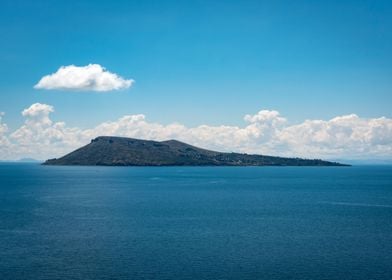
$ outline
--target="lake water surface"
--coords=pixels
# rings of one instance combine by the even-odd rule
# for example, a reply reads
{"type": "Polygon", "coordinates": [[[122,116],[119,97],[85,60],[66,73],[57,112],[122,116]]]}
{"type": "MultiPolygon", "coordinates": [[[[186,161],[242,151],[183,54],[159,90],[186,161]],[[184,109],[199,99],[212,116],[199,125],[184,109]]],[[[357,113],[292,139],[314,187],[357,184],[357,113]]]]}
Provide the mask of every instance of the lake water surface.
{"type": "Polygon", "coordinates": [[[324,167],[60,167],[31,164],[4,164],[0,165],[0,279],[237,279],[354,279],[359,280],[392,279],[392,166],[324,167]]]}

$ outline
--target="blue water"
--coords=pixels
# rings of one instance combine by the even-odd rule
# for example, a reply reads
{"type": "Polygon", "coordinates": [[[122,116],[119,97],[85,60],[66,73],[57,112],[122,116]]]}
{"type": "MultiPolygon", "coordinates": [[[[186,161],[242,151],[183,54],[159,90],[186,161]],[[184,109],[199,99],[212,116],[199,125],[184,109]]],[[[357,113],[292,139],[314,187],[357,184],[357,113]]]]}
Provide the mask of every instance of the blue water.
{"type": "Polygon", "coordinates": [[[367,279],[392,279],[392,166],[335,167],[111,167],[57,167],[32,164],[0,164],[0,279],[253,279],[367,279]]]}

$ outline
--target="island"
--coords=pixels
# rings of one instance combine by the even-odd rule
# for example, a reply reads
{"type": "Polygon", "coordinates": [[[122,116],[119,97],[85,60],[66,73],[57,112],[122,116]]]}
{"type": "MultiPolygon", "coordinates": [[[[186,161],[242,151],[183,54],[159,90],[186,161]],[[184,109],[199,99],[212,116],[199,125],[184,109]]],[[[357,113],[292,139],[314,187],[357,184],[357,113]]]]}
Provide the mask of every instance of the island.
{"type": "Polygon", "coordinates": [[[160,141],[143,140],[131,138],[107,136],[101,136],[94,139],[88,144],[60,158],[49,159],[42,164],[47,165],[82,165],[87,166],[91,165],[110,166],[349,166],[344,164],[316,159],[312,159],[290,158],[251,154],[218,152],[199,148],[176,140],[160,141]]]}

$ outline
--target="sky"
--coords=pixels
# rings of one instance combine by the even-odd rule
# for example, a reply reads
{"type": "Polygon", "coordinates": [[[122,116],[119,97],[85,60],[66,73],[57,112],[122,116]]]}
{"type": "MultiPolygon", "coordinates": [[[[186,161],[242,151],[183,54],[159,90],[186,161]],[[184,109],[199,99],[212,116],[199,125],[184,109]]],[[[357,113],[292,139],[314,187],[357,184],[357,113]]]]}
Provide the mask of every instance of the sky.
{"type": "Polygon", "coordinates": [[[59,156],[87,143],[98,135],[116,135],[159,140],[174,138],[204,147],[220,150],[333,159],[373,159],[392,160],[392,1],[245,1],[82,1],[1,0],[0,6],[0,160],[28,157],[42,159],[59,156]]]}

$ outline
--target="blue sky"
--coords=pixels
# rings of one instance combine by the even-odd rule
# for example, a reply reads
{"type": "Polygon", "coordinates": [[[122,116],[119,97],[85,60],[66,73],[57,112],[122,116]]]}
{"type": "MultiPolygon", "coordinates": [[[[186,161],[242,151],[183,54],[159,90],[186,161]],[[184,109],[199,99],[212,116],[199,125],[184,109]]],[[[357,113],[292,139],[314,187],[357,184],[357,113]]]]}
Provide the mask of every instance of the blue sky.
{"type": "Polygon", "coordinates": [[[337,116],[356,114],[363,118],[392,117],[392,2],[387,1],[29,1],[1,0],[0,5],[0,112],[4,112],[3,121],[11,132],[21,126],[25,120],[20,112],[34,103],[48,104],[56,108],[51,118],[55,121],[63,121],[71,127],[87,128],[131,114],[144,114],[152,122],[167,124],[178,122],[187,126],[207,125],[243,125],[243,115],[257,113],[260,109],[277,110],[293,124],[309,119],[329,120],[337,116]],[[136,82],[130,88],[108,93],[39,90],[32,88],[43,76],[56,72],[59,67],[73,64],[83,66],[92,63],[100,64],[109,71],[136,82]]]}

